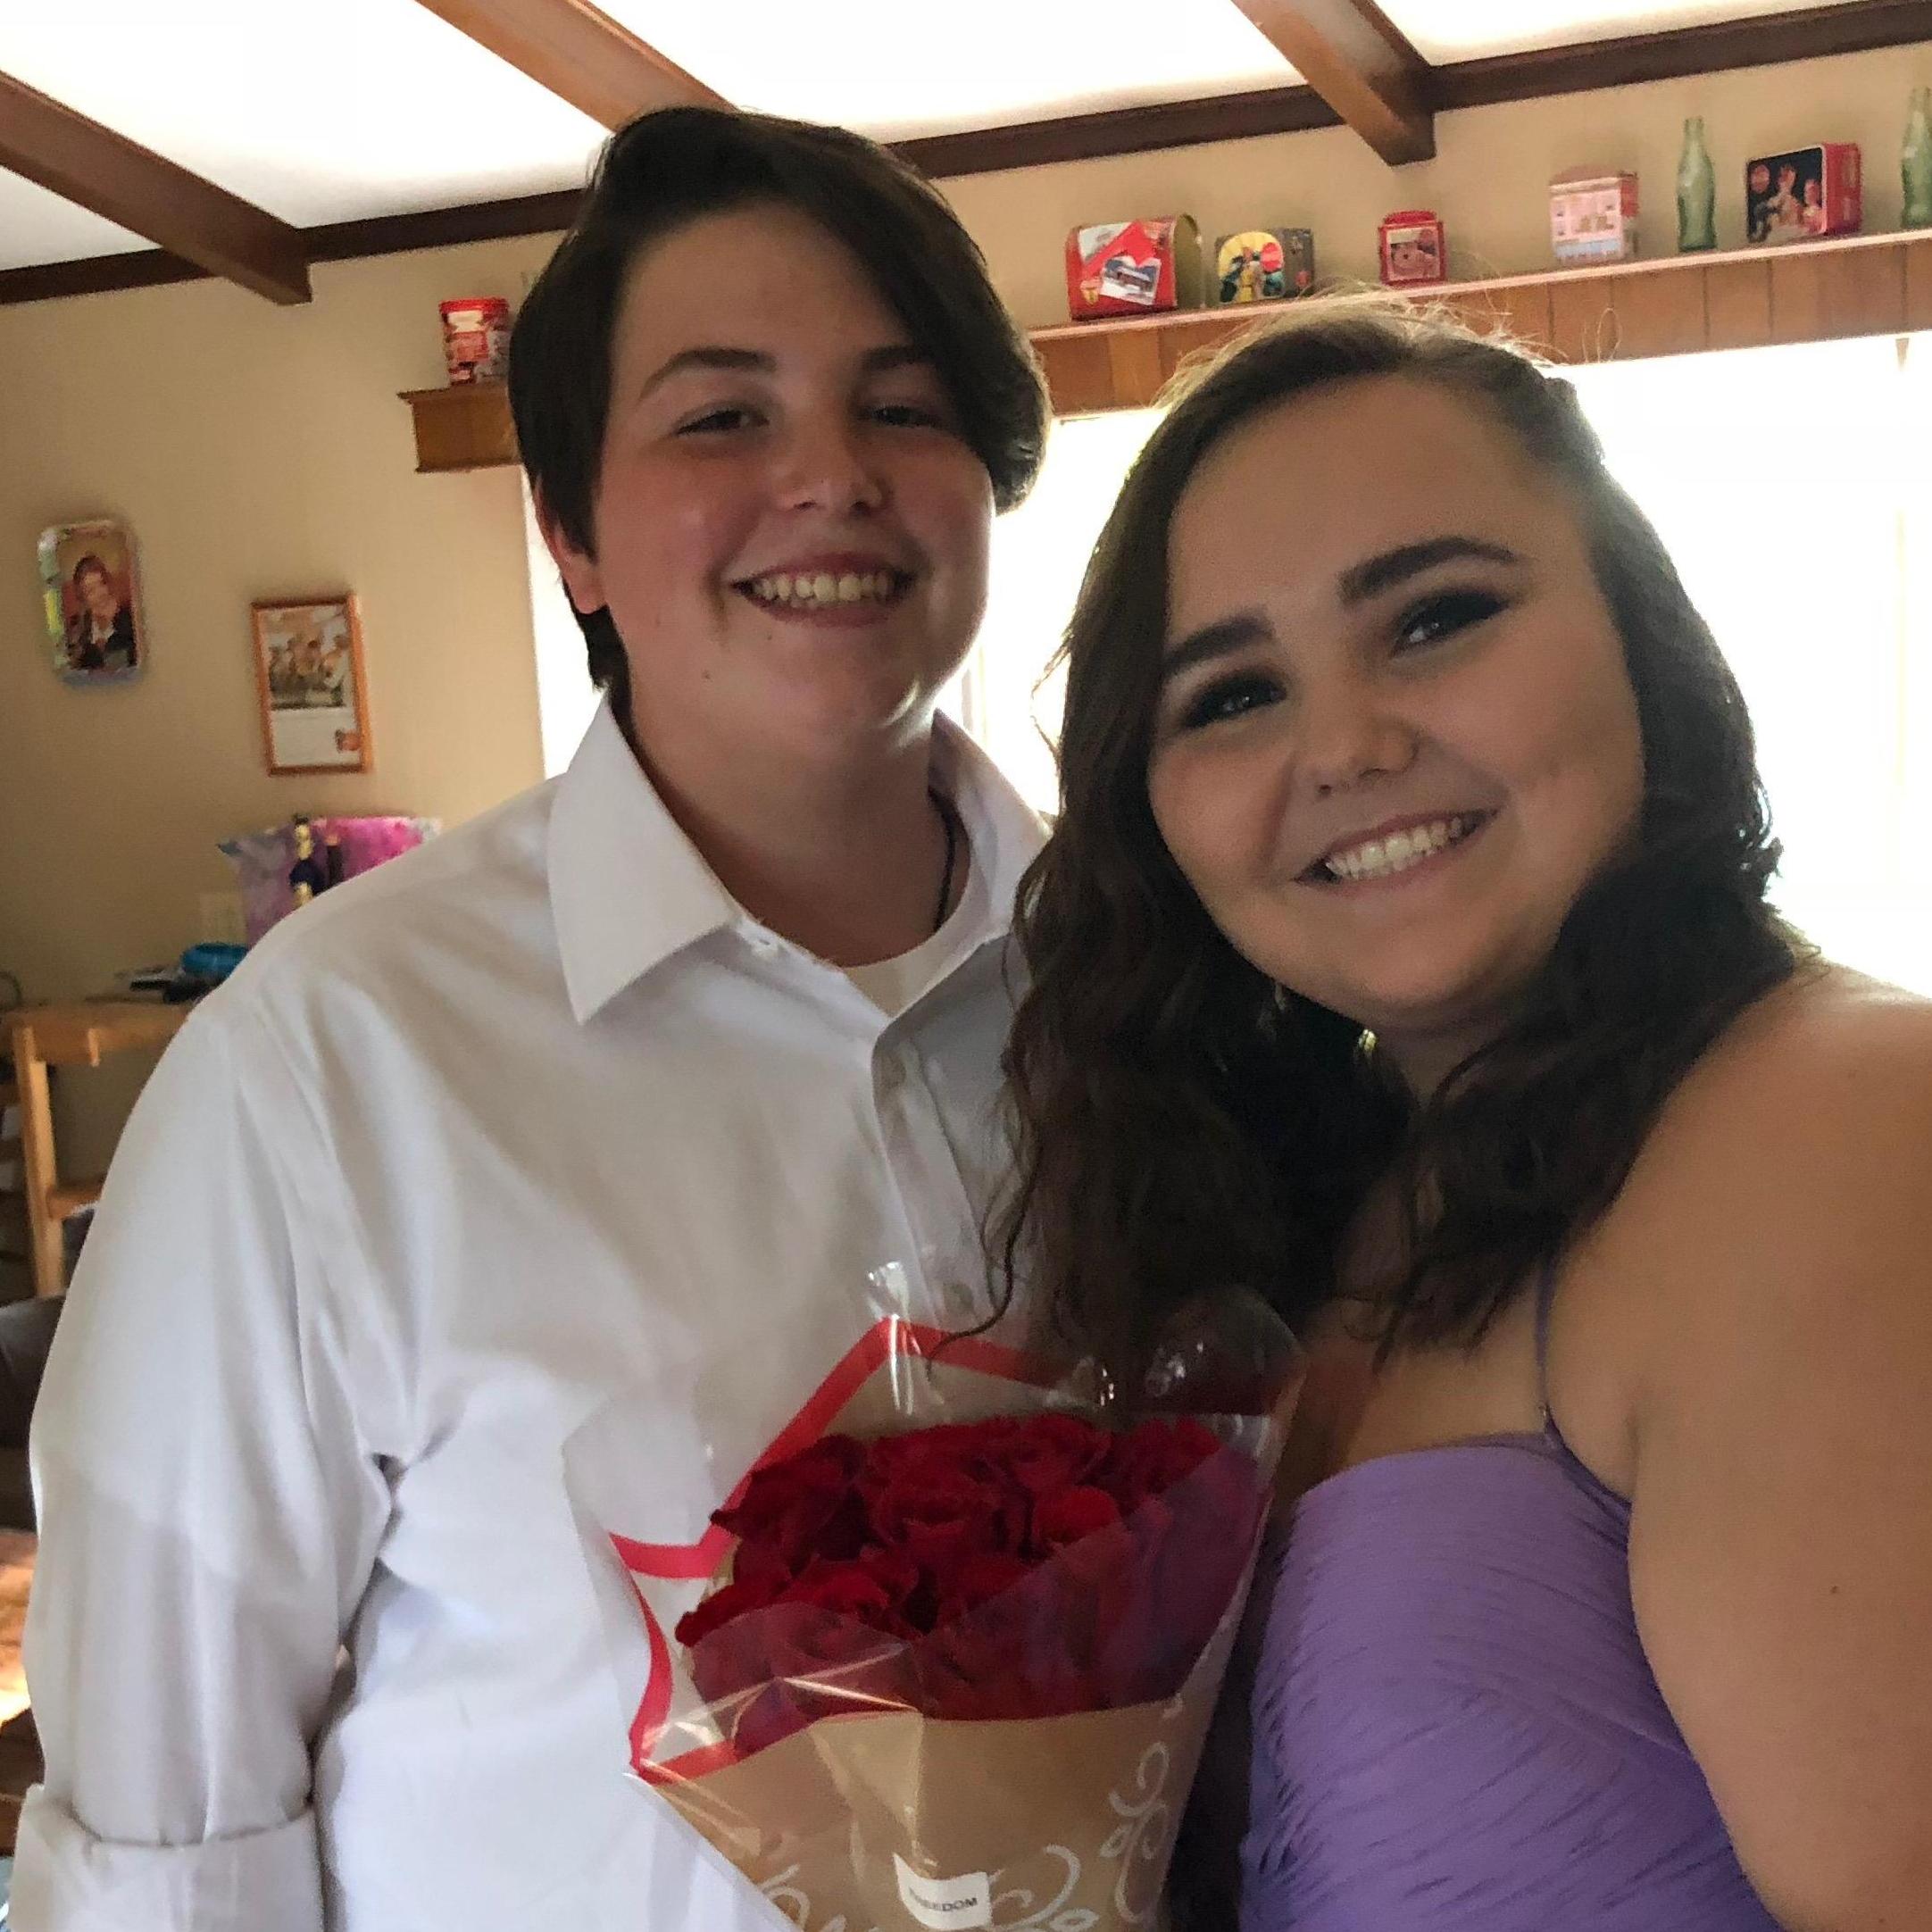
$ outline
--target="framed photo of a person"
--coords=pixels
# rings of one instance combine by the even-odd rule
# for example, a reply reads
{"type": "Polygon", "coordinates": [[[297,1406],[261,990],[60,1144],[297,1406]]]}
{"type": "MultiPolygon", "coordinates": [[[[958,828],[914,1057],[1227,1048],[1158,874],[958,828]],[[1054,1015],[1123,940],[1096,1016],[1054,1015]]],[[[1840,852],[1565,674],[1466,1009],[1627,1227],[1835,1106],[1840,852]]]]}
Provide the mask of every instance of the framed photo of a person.
{"type": "Polygon", "coordinates": [[[40,534],[37,549],[46,632],[54,671],[65,683],[82,687],[123,683],[138,676],[146,662],[147,640],[141,610],[134,538],[128,526],[113,519],[96,519],[50,527],[40,534]]]}
{"type": "Polygon", "coordinates": [[[372,759],[358,599],[352,595],[256,603],[252,607],[253,637],[267,767],[271,774],[371,770],[372,759]]]}

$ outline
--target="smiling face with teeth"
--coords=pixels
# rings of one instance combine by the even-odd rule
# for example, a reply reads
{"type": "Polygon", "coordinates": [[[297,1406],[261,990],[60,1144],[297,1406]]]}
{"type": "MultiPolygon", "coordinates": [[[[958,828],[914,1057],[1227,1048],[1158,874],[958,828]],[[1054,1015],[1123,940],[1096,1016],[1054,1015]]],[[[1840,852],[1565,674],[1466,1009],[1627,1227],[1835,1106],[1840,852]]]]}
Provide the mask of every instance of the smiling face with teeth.
{"type": "Polygon", "coordinates": [[[633,739],[670,789],[704,790],[705,776],[763,759],[818,765],[914,744],[927,729],[937,694],[962,661],[983,613],[993,495],[987,469],[963,438],[938,373],[850,252],[804,214],[762,203],[696,218],[650,245],[633,267],[612,345],[612,398],[587,552],[548,532],[567,589],[580,612],[609,609],[629,665],[633,739]]]}
{"type": "Polygon", "coordinates": [[[1414,1084],[1424,1087],[1505,1023],[1586,884],[1636,830],[1645,767],[1635,694],[1577,513],[1499,424],[1462,397],[1420,379],[1381,376],[1331,384],[1268,409],[1212,448],[1181,495],[1170,532],[1168,640],[1147,782],[1156,820],[1172,856],[1232,945],[1276,981],[1371,1028],[1414,1084]]]}

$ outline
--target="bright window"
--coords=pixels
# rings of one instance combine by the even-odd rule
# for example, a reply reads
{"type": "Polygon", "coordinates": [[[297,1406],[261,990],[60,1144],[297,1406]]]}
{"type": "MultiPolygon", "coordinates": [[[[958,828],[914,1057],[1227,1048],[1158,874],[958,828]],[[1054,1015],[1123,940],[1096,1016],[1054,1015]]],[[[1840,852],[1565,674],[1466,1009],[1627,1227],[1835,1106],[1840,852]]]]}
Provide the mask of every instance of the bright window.
{"type": "MultiPolygon", "coordinates": [[[[1813,345],[1595,366],[1574,373],[1614,470],[1654,520],[1736,672],[1757,727],[1761,763],[1786,859],[1774,895],[1781,907],[1836,960],[1928,995],[1932,988],[1932,337],[1813,345]]],[[[997,527],[990,608],[962,704],[968,722],[1028,798],[1049,811],[1055,797],[1050,738],[1062,702],[1059,680],[1035,690],[1070,614],[1086,560],[1127,469],[1158,416],[1137,411],[1058,424],[1036,495],[997,527]]]]}

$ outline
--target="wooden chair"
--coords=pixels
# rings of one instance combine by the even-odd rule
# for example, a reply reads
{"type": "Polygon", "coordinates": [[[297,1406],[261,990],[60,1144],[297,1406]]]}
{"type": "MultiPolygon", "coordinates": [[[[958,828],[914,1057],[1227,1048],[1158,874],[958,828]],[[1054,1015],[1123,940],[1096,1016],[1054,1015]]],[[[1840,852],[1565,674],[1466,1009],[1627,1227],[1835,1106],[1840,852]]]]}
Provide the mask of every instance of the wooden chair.
{"type": "Polygon", "coordinates": [[[47,1070],[53,1065],[97,1065],[111,1053],[162,1044],[186,1021],[187,1006],[101,1002],[18,1010],[5,1016],[20,1099],[21,1157],[26,1198],[29,1268],[36,1295],[60,1295],[65,1288],[65,1223],[100,1199],[101,1177],[63,1181],[58,1170],[47,1070]]]}
{"type": "Polygon", "coordinates": [[[8,1057],[0,1053],[0,1263],[24,1263],[28,1258],[24,1247],[15,1245],[23,1238],[26,1218],[26,1194],[22,1170],[22,1140],[12,1114],[18,1106],[20,1095],[8,1057]]]}

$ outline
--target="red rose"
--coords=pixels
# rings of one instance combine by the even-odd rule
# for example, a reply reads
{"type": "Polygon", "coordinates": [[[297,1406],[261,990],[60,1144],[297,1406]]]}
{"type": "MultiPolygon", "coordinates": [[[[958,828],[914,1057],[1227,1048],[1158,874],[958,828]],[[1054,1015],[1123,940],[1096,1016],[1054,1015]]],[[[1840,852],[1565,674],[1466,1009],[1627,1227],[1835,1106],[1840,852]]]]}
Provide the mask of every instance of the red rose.
{"type": "Polygon", "coordinates": [[[958,1719],[1018,1718],[1100,1710],[1168,1697],[1178,1687],[1230,1603],[1267,1498],[1256,1467],[1193,1418],[1157,1418],[1115,1435],[1073,1416],[1056,1413],[939,1426],[865,1445],[834,1436],[753,1474],[738,1501],[715,1519],[738,1539],[732,1581],[679,1622],[695,1681],[743,1752],[759,1750],[826,1716],[903,1707],[958,1719]]]}
{"type": "Polygon", "coordinates": [[[1023,1582],[1033,1568],[1020,1557],[1003,1552],[984,1552],[967,1556],[939,1586],[934,1627],[944,1627],[1023,1582]]]}
{"type": "Polygon", "coordinates": [[[786,1587],[779,1602],[805,1605],[900,1636],[912,1634],[904,1614],[904,1604],[920,1581],[918,1566],[897,1552],[868,1551],[856,1560],[837,1561],[814,1561],[799,1578],[786,1587]]]}
{"type": "Polygon", "coordinates": [[[884,1589],[895,1619],[903,1622],[910,1620],[910,1610],[925,1588],[927,1580],[918,1563],[904,1552],[870,1546],[862,1551],[856,1562],[884,1589]]]}
{"type": "Polygon", "coordinates": [[[672,1632],[678,1643],[687,1651],[692,1680],[707,1702],[717,1702],[762,1683],[770,1674],[759,1630],[758,1612],[767,1611],[775,1599],[767,1586],[735,1581],[712,1593],[679,1620],[672,1632]]]}
{"type": "Polygon", "coordinates": [[[1004,1447],[1003,1461],[1014,1478],[1032,1497],[1050,1495],[1086,1483],[1105,1459],[1114,1438],[1107,1432],[1074,1416],[1048,1412],[1028,1419],[1016,1429],[1004,1447]]]}
{"type": "Polygon", "coordinates": [[[1212,1635],[1240,1580],[1265,1510],[1267,1495],[1254,1462],[1231,1449],[1205,1461],[1166,1493],[1158,1506],[1166,1512],[1166,1525],[1157,1535],[1151,1525],[1145,1541],[1152,1570],[1152,1595],[1175,1653],[1201,1648],[1212,1635]]]}
{"type": "Polygon", "coordinates": [[[867,1445],[858,1479],[862,1488],[870,1492],[896,1481],[908,1468],[955,1470],[970,1469],[984,1458],[990,1445],[1014,1425],[1002,1419],[998,1423],[943,1424],[895,1437],[880,1437],[867,1445]]]}
{"type": "Polygon", "coordinates": [[[1121,1509],[1114,1498],[1103,1489],[1080,1486],[1042,1495],[1033,1510],[1032,1545],[1040,1554],[1049,1554],[1121,1521],[1121,1509]]]}
{"type": "Polygon", "coordinates": [[[734,1744],[745,1753],[762,1749],[825,1717],[914,1707],[914,1681],[904,1642],[851,1619],[807,1603],[784,1603],[753,1618],[766,1661],[765,1686],[741,1706],[731,1727],[734,1744]]]}
{"type": "Polygon", "coordinates": [[[995,1549],[1017,1549],[1024,1533],[1024,1516],[1014,1499],[996,1483],[936,1461],[908,1461],[869,1498],[868,1516],[873,1536],[885,1546],[900,1549],[929,1572],[951,1571],[967,1556],[995,1549]]]}
{"type": "Polygon", "coordinates": [[[774,1598],[795,1578],[796,1571],[784,1552],[763,1542],[740,1542],[734,1552],[731,1561],[731,1581],[767,1587],[774,1598]]]}
{"type": "Polygon", "coordinates": [[[865,1456],[862,1445],[846,1436],[828,1436],[791,1457],[753,1472],[738,1502],[715,1512],[712,1520],[745,1544],[762,1546],[778,1555],[794,1573],[814,1555],[855,1555],[862,1526],[854,1482],[865,1456]]]}
{"type": "Polygon", "coordinates": [[[679,1620],[672,1631],[677,1643],[693,1652],[705,1638],[736,1619],[749,1612],[769,1607],[777,1594],[763,1584],[752,1584],[733,1580],[709,1595],[679,1620]]]}
{"type": "Polygon", "coordinates": [[[1150,1496],[1159,1495],[1188,1475],[1223,1446],[1212,1432],[1191,1417],[1153,1419],[1115,1437],[1101,1470],[1095,1478],[1129,1511],[1150,1496]]]}
{"type": "Polygon", "coordinates": [[[1034,1565],[937,1630],[915,1653],[927,1708],[936,1716],[959,1720],[1014,1719],[1052,1715],[1098,1708],[1084,1659],[1090,1639],[1078,1594],[1057,1565],[1034,1565]]]}

